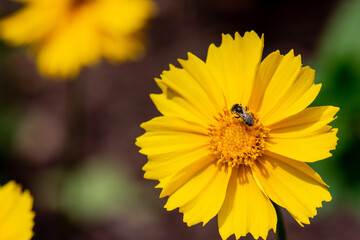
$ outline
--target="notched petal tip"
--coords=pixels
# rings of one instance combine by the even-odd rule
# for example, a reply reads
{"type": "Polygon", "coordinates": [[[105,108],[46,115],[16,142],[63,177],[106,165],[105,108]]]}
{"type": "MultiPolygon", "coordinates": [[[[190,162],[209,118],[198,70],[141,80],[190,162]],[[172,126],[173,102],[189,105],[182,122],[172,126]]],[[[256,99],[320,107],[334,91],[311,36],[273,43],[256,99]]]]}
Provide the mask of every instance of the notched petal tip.
{"type": "Polygon", "coordinates": [[[259,36],[254,30],[252,30],[244,32],[244,34],[242,37],[241,35],[237,30],[234,35],[236,40],[236,38],[243,38],[254,37],[258,39],[261,39],[263,40],[264,36],[264,33],[262,33],[261,38],[259,36]]]}
{"type": "Polygon", "coordinates": [[[222,45],[227,42],[229,41],[230,42],[234,41],[234,39],[231,34],[222,34],[222,44],[220,45],[222,45]]]}
{"type": "Polygon", "coordinates": [[[184,64],[185,66],[187,62],[191,61],[191,56],[189,52],[188,55],[188,59],[180,59],[180,58],[176,60],[179,62],[183,69],[185,69],[184,64]]]}
{"type": "Polygon", "coordinates": [[[189,52],[187,52],[188,61],[189,60],[192,58],[197,58],[193,53],[189,52]]]}
{"type": "Polygon", "coordinates": [[[313,175],[315,172],[303,163],[291,162],[281,160],[268,156],[253,167],[258,184],[262,185],[265,192],[275,203],[287,209],[297,222],[302,226],[310,223],[309,218],[312,218],[317,215],[317,208],[322,207],[322,201],[331,201],[331,196],[326,186],[320,183],[316,176],[313,175]]]}
{"type": "Polygon", "coordinates": [[[294,49],[292,49],[286,54],[284,55],[287,55],[295,57],[294,49]]]}

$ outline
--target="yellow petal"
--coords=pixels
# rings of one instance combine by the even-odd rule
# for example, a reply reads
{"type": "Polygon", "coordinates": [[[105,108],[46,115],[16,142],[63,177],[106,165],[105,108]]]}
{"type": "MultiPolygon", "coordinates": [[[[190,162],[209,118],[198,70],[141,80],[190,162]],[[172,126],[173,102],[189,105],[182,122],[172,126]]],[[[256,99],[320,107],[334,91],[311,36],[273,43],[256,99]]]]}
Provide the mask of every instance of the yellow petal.
{"type": "Polygon", "coordinates": [[[179,211],[184,214],[184,221],[190,226],[203,221],[203,226],[218,213],[223,203],[225,197],[227,186],[231,173],[231,168],[220,168],[214,163],[209,165],[191,178],[173,194],[169,198],[165,207],[169,210],[180,207],[179,211]]]}
{"type": "Polygon", "coordinates": [[[281,56],[279,51],[275,51],[267,56],[261,63],[258,70],[255,80],[253,89],[249,103],[249,108],[254,112],[258,112],[264,95],[264,93],[279,64],[283,57],[283,56],[282,54],[281,56]]]}
{"type": "Polygon", "coordinates": [[[91,64],[97,61],[101,55],[101,51],[99,43],[99,36],[92,18],[92,12],[85,9],[80,9],[78,14],[74,15],[72,19],[64,19],[64,24],[60,27],[43,43],[39,49],[37,60],[40,72],[44,75],[54,77],[67,78],[75,76],[83,66],[91,64]]]}
{"type": "Polygon", "coordinates": [[[173,65],[170,65],[170,71],[164,71],[161,76],[162,79],[161,82],[167,89],[167,94],[172,101],[176,101],[179,99],[188,103],[196,111],[202,114],[205,119],[207,118],[211,120],[214,115],[219,112],[215,106],[213,100],[204,89],[186,70],[174,67],[173,65]]]}
{"type": "Polygon", "coordinates": [[[276,138],[286,138],[301,137],[320,132],[326,125],[335,119],[335,114],[339,111],[339,107],[327,106],[323,106],[319,107],[314,107],[308,108],[299,113],[274,124],[268,127],[272,128],[270,135],[276,138]]]}
{"type": "Polygon", "coordinates": [[[258,35],[253,31],[249,32],[246,32],[242,38],[237,32],[234,39],[228,34],[223,36],[222,43],[218,49],[213,45],[209,46],[208,56],[206,62],[215,79],[220,83],[221,91],[223,91],[227,101],[227,105],[231,107],[233,104],[237,103],[245,105],[248,105],[254,82],[257,70],[261,60],[263,47],[263,38],[260,39],[258,35]]]}
{"type": "Polygon", "coordinates": [[[159,132],[164,132],[169,135],[169,132],[184,132],[198,134],[203,135],[207,134],[207,129],[195,122],[190,122],[178,117],[165,116],[159,116],[161,117],[156,117],[147,122],[143,123],[139,126],[148,132],[153,131],[159,132]]]}
{"type": "Polygon", "coordinates": [[[152,1],[144,0],[129,0],[125,1],[113,0],[102,0],[94,5],[94,9],[93,13],[94,17],[103,31],[110,33],[115,33],[130,34],[142,28],[145,22],[150,15],[154,10],[154,5],[152,1]]]}
{"type": "Polygon", "coordinates": [[[189,164],[183,168],[174,170],[173,174],[169,176],[159,179],[160,183],[155,188],[161,188],[163,189],[160,195],[160,198],[171,195],[176,191],[190,179],[204,169],[209,165],[215,163],[215,157],[208,152],[203,150],[208,150],[203,148],[201,152],[200,151],[196,152],[194,149],[193,159],[190,159],[189,164]]]}
{"type": "Polygon", "coordinates": [[[170,132],[166,133],[156,132],[147,132],[141,136],[137,138],[136,145],[141,148],[140,152],[149,156],[158,155],[174,152],[184,153],[184,150],[188,150],[197,148],[208,145],[208,138],[202,135],[189,133],[182,133],[170,132]]]}
{"type": "Polygon", "coordinates": [[[316,208],[322,207],[322,201],[331,201],[331,196],[325,185],[319,182],[317,175],[304,165],[306,163],[296,163],[277,159],[270,156],[264,156],[264,159],[258,159],[252,168],[254,177],[256,181],[266,195],[270,197],[270,199],[280,206],[286,208],[300,225],[310,223],[309,218],[314,217],[317,213],[316,208]]]}
{"type": "Polygon", "coordinates": [[[296,138],[292,138],[290,133],[289,138],[286,138],[286,134],[285,132],[282,138],[271,137],[269,133],[269,137],[266,142],[266,149],[271,152],[293,159],[300,161],[307,162],[313,162],[327,158],[331,156],[330,150],[335,149],[337,142],[338,138],[336,137],[337,129],[331,129],[330,131],[323,133],[319,134],[315,134],[303,137],[296,138]]]}
{"type": "Polygon", "coordinates": [[[135,60],[139,58],[144,50],[144,46],[141,40],[138,36],[132,36],[134,35],[129,36],[110,34],[100,35],[100,46],[102,55],[111,61],[116,61],[135,60]]]}
{"type": "Polygon", "coordinates": [[[125,1],[111,0],[105,0],[101,1],[96,1],[91,10],[96,23],[101,40],[102,55],[113,61],[136,60],[144,50],[144,46],[142,42],[142,34],[136,33],[145,25],[146,21],[154,11],[155,6],[152,1],[144,0],[129,0],[125,1]]]}
{"type": "Polygon", "coordinates": [[[291,166],[297,169],[305,174],[311,178],[316,181],[321,185],[328,186],[322,179],[320,175],[315,171],[307,164],[303,162],[297,161],[283,156],[269,152],[265,152],[264,155],[268,156],[271,158],[273,158],[281,161],[285,163],[290,166],[291,166]]]}
{"type": "Polygon", "coordinates": [[[191,200],[204,189],[214,176],[218,174],[219,169],[217,169],[212,157],[211,161],[205,162],[198,162],[186,168],[181,170],[178,174],[175,174],[171,177],[162,191],[160,197],[170,196],[165,206],[166,210],[172,210],[181,206],[183,206],[191,200]]]}
{"type": "Polygon", "coordinates": [[[219,46],[218,48],[213,44],[212,43],[209,47],[206,62],[206,64],[213,77],[217,83],[219,87],[218,91],[221,92],[224,97],[225,105],[230,105],[226,102],[228,101],[227,92],[227,85],[224,79],[224,69],[222,61],[223,55],[222,51],[219,46]],[[217,65],[220,64],[222,65],[217,65]]]}
{"type": "Polygon", "coordinates": [[[14,182],[15,181],[11,181],[0,188],[0,239],[9,240],[30,240],[33,235],[33,231],[32,230],[34,223],[33,219],[35,214],[32,211],[33,199],[28,191],[21,192],[21,187],[14,182]]]}
{"type": "Polygon", "coordinates": [[[294,56],[293,50],[292,50],[282,58],[270,82],[265,91],[262,102],[261,107],[258,112],[261,122],[266,114],[267,114],[277,107],[281,100],[281,99],[287,92],[291,87],[295,80],[296,80],[301,69],[301,56],[294,56]]]}
{"type": "Polygon", "coordinates": [[[208,68],[207,64],[200,59],[194,55],[188,52],[188,61],[182,60],[178,60],[183,67],[192,77],[205,91],[210,99],[212,99],[212,103],[214,104],[216,109],[221,110],[225,105],[225,98],[224,94],[220,89],[220,84],[213,76],[208,68]]]}
{"type": "Polygon", "coordinates": [[[41,1],[35,2],[33,1],[27,6],[11,15],[0,22],[0,33],[1,37],[15,45],[29,44],[35,41],[41,40],[45,35],[50,34],[56,24],[61,21],[61,17],[63,17],[66,10],[66,5],[58,1],[41,1]]]}
{"type": "Polygon", "coordinates": [[[262,123],[268,126],[281,120],[298,113],[303,110],[312,103],[318,94],[322,84],[314,85],[315,71],[309,67],[305,67],[301,69],[301,70],[297,78],[293,84],[287,92],[283,96],[277,105],[262,118],[262,123]]]}
{"type": "Polygon", "coordinates": [[[235,234],[236,239],[251,233],[255,239],[261,238],[266,239],[270,229],[274,229],[276,232],[276,226],[277,218],[275,210],[272,204],[267,196],[263,194],[253,177],[250,168],[242,165],[239,168],[233,171],[229,184],[225,200],[223,205],[219,213],[218,218],[219,231],[223,240],[227,239],[230,235],[235,234]]]}
{"type": "Polygon", "coordinates": [[[36,55],[38,68],[41,74],[59,79],[75,77],[82,67],[92,65],[102,57],[106,57],[114,61],[123,61],[136,59],[144,48],[140,31],[144,26],[147,20],[154,12],[154,3],[149,0],[112,0],[90,1],[58,0],[54,1],[38,0],[17,0],[25,4],[23,8],[0,22],[0,36],[11,43],[18,45],[29,45],[36,55]]]}
{"type": "Polygon", "coordinates": [[[209,116],[205,117],[203,113],[199,111],[199,109],[195,106],[182,98],[174,96],[173,98],[169,98],[166,94],[150,94],[151,99],[161,114],[165,116],[174,117],[180,117],[187,121],[196,123],[206,128],[208,127],[212,120],[209,116]]]}
{"type": "MultiPolygon", "coordinates": [[[[172,176],[177,174],[185,168],[194,165],[192,164],[200,165],[214,161],[214,157],[211,156],[207,146],[203,147],[197,147],[190,151],[179,152],[179,151],[168,154],[157,155],[148,157],[148,162],[144,165],[143,170],[145,171],[144,178],[149,179],[159,180],[160,181],[167,177],[172,176]],[[173,156],[168,156],[171,154],[173,156]]],[[[168,178],[169,182],[172,180],[168,178]]],[[[162,147],[166,148],[166,145],[162,147]]]]}
{"type": "Polygon", "coordinates": [[[140,125],[148,132],[137,138],[136,145],[142,148],[139,152],[148,155],[149,162],[143,168],[146,172],[144,176],[146,178],[159,180],[160,182],[164,183],[166,178],[174,174],[192,163],[209,155],[208,146],[208,138],[203,134],[204,129],[200,126],[175,117],[158,117],[140,125]]]}

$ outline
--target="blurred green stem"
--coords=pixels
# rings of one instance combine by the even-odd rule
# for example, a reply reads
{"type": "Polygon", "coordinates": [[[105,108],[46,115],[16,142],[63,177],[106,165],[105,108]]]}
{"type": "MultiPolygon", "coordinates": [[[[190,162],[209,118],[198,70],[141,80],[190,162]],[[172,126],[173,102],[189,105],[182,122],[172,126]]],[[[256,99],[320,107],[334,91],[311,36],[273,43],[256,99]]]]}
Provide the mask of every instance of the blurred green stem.
{"type": "Polygon", "coordinates": [[[286,236],[285,228],[283,219],[280,208],[277,204],[273,203],[273,204],[275,208],[278,220],[277,223],[277,228],[276,232],[277,238],[279,240],[285,240],[287,239],[286,236]]]}

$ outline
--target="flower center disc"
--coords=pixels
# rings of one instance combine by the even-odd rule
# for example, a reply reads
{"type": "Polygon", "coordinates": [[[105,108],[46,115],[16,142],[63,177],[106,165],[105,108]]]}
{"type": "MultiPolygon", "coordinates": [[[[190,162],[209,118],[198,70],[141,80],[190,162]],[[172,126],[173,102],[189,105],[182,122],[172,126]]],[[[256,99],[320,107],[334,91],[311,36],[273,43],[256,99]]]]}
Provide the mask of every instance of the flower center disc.
{"type": "Polygon", "coordinates": [[[215,117],[216,123],[210,125],[208,129],[209,130],[208,135],[210,138],[210,150],[217,158],[217,164],[220,165],[226,164],[231,167],[237,167],[241,164],[245,164],[247,166],[251,166],[256,159],[261,156],[265,148],[265,138],[268,131],[254,116],[254,126],[247,126],[241,118],[234,118],[235,115],[231,114],[228,109],[224,109],[223,113],[219,113],[219,117],[215,117]]]}

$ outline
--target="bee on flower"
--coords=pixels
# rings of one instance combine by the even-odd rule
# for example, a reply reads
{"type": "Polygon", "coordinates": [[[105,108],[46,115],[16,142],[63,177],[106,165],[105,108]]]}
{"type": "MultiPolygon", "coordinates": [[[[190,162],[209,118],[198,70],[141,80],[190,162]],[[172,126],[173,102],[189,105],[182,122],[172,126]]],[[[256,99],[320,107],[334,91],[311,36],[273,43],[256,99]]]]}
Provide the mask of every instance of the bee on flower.
{"type": "Polygon", "coordinates": [[[331,106],[308,107],[318,95],[322,84],[314,84],[315,71],[307,66],[302,66],[300,55],[296,56],[292,50],[285,55],[275,51],[262,60],[263,38],[252,31],[241,36],[237,32],[234,38],[229,35],[223,35],[221,46],[210,45],[206,61],[201,60],[192,54],[188,53],[188,60],[178,60],[183,68],[177,68],[171,65],[169,70],[162,73],[161,78],[155,80],[163,93],[150,95],[155,105],[162,115],[142,124],[146,132],[137,138],[136,145],[141,148],[140,152],[148,156],[148,161],[143,168],[146,178],[160,181],[157,187],[162,189],[160,197],[168,197],[165,207],[169,211],[178,208],[183,215],[183,220],[190,226],[202,222],[204,226],[208,221],[217,216],[219,232],[223,240],[234,234],[237,239],[250,233],[257,239],[261,237],[266,240],[270,228],[276,232],[277,217],[273,202],[286,209],[301,226],[310,223],[309,218],[313,218],[317,213],[316,208],[322,207],[322,202],[332,200],[326,184],[321,178],[307,163],[324,159],[331,156],[330,150],[335,149],[337,142],[337,130],[328,125],[333,120],[339,108],[331,106]]]}
{"type": "Polygon", "coordinates": [[[75,77],[83,67],[94,64],[101,58],[105,58],[115,62],[120,62],[136,59],[143,50],[143,35],[142,31],[148,19],[154,12],[154,5],[151,0],[31,0],[15,0],[26,4],[23,8],[0,21],[0,37],[16,46],[28,45],[35,55],[38,68],[42,75],[57,78],[68,78],[75,77]]]}

